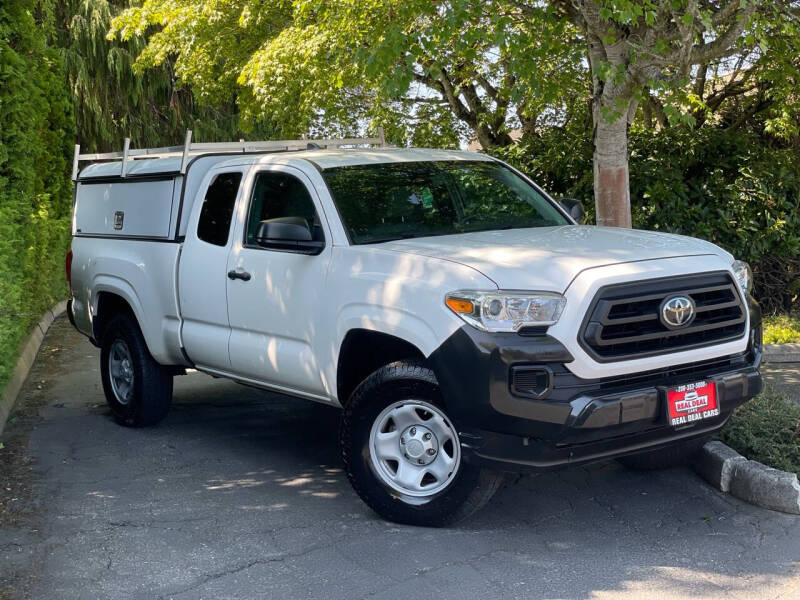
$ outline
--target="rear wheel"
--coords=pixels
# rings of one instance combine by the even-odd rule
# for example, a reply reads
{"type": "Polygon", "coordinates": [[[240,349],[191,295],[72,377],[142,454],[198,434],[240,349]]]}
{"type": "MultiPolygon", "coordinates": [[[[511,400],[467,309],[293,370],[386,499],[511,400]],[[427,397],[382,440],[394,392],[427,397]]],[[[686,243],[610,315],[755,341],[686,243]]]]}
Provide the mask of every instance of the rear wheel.
{"type": "Polygon", "coordinates": [[[432,371],[416,361],[394,363],[377,370],[359,385],[343,411],[340,432],[340,441],[342,456],[349,479],[358,494],[372,509],[385,518],[395,522],[423,526],[443,526],[467,517],[487,503],[503,481],[502,474],[465,463],[462,459],[458,434],[442,403],[437,381],[432,371]]]}
{"type": "Polygon", "coordinates": [[[657,470],[681,466],[689,463],[697,455],[709,438],[705,437],[697,438],[677,442],[665,448],[622,457],[617,460],[625,466],[636,470],[657,470]]]}
{"type": "Polygon", "coordinates": [[[127,314],[122,314],[113,318],[106,328],[102,337],[101,352],[101,376],[106,399],[117,421],[124,425],[137,427],[152,425],[162,420],[167,413],[172,400],[173,379],[169,369],[156,362],[150,354],[138,325],[133,317],[127,314]]]}

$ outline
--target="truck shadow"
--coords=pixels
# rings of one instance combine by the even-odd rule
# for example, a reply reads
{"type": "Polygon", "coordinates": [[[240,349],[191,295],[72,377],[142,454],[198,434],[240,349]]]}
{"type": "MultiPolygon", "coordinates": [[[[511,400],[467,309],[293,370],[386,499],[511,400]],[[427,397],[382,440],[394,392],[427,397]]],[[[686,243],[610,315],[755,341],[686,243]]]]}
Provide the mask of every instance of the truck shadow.
{"type": "Polygon", "coordinates": [[[244,547],[257,547],[266,535],[287,557],[302,549],[346,559],[352,568],[385,576],[387,582],[405,578],[440,580],[442,571],[468,567],[475,582],[499,582],[526,597],[647,596],[662,588],[677,596],[710,597],[740,593],[789,582],[787,571],[800,556],[798,545],[791,542],[800,530],[800,519],[751,507],[710,488],[687,467],[646,474],[628,470],[613,461],[547,473],[511,477],[489,505],[471,519],[447,529],[432,530],[401,526],[379,519],[355,496],[340,466],[337,445],[338,409],[193,375],[177,382],[174,410],[161,426],[136,432],[149,438],[148,447],[160,447],[166,461],[174,460],[171,486],[192,491],[175,507],[176,518],[190,506],[196,518],[225,522],[227,531],[244,547]],[[414,551],[422,539],[433,563],[414,551]],[[388,563],[383,550],[391,547],[392,559],[388,563]]]}
{"type": "Polygon", "coordinates": [[[750,507],[713,490],[686,468],[654,473],[631,472],[612,462],[511,479],[484,510],[456,526],[437,530],[400,526],[379,519],[357,498],[340,467],[337,446],[338,409],[254,390],[198,374],[176,378],[174,409],[159,426],[142,429],[119,427],[110,416],[100,387],[96,350],[59,321],[38,359],[20,406],[29,406],[27,451],[31,454],[30,495],[23,498],[32,511],[30,533],[7,527],[0,534],[0,565],[18,565],[20,547],[30,551],[32,574],[18,580],[31,582],[33,598],[275,597],[340,598],[380,597],[459,598],[740,598],[791,597],[796,591],[800,528],[799,518],[750,507]]]}

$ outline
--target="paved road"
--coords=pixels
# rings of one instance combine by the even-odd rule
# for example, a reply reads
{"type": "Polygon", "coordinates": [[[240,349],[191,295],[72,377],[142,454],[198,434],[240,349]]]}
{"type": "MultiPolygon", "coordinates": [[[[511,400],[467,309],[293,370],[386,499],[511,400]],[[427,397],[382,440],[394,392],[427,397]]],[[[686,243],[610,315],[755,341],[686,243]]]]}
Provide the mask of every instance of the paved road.
{"type": "Polygon", "coordinates": [[[0,598],[324,598],[657,598],[800,598],[800,519],[755,508],[715,492],[686,469],[646,475],[628,471],[613,463],[521,478],[503,489],[486,509],[465,523],[444,531],[397,526],[379,519],[357,499],[340,470],[335,443],[336,411],[327,407],[271,395],[195,374],[177,379],[174,409],[162,425],[142,431],[117,427],[105,407],[99,383],[97,351],[61,318],[50,331],[0,449],[0,598]]]}
{"type": "Polygon", "coordinates": [[[800,363],[768,363],[763,366],[762,371],[765,382],[769,388],[781,394],[795,402],[800,403],[800,363]]]}

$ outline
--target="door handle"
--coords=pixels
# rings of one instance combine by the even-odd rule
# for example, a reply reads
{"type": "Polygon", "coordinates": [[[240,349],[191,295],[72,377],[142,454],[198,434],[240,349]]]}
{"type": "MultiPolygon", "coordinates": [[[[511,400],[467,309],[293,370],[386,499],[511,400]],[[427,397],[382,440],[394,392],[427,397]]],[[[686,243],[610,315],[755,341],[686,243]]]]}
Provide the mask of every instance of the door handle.
{"type": "Polygon", "coordinates": [[[247,272],[243,271],[233,270],[228,271],[228,278],[232,280],[239,279],[243,281],[249,281],[251,278],[251,274],[247,272]]]}

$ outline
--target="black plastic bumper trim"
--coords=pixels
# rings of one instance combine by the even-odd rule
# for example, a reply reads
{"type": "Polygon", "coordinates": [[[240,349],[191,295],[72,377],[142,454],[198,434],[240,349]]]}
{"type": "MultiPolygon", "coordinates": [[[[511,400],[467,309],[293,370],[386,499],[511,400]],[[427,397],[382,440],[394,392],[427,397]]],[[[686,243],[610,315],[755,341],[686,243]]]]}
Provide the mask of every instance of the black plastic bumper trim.
{"type": "Polygon", "coordinates": [[[762,383],[759,367],[761,359],[760,308],[751,300],[751,329],[749,348],[743,353],[622,376],[590,380],[578,378],[568,368],[573,358],[561,343],[547,335],[525,336],[481,332],[467,325],[458,330],[429,357],[428,361],[436,374],[448,412],[459,429],[465,460],[494,464],[505,469],[544,468],[626,454],[719,429],[729,417],[732,410],[760,392],[762,383]],[[703,380],[716,382],[721,411],[720,416],[674,428],[669,426],[666,411],[667,390],[671,387],[703,380]],[[547,396],[537,398],[513,393],[512,371],[519,367],[542,368],[552,374],[547,396]]]}
{"type": "Polygon", "coordinates": [[[66,309],[67,316],[69,321],[73,328],[77,329],[77,328],[73,312],[73,301],[71,298],[67,300],[66,309]]]}
{"type": "Polygon", "coordinates": [[[640,432],[614,438],[605,439],[579,446],[557,446],[544,444],[535,440],[505,434],[489,433],[478,435],[462,433],[462,455],[467,462],[505,471],[517,472],[522,471],[544,471],[615,458],[648,450],[653,450],[668,446],[676,441],[711,435],[722,427],[730,416],[729,412],[721,420],[703,427],[697,427],[687,430],[673,430],[669,432],[658,430],[640,432]]]}

